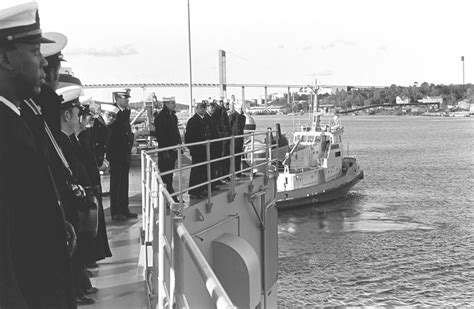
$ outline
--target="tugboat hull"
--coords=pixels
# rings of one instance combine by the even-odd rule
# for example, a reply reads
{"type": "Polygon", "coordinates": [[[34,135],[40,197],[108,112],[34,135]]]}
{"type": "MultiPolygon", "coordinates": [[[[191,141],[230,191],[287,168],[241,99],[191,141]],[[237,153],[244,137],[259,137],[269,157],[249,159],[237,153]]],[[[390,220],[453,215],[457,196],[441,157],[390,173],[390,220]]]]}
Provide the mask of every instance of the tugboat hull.
{"type": "Polygon", "coordinates": [[[279,191],[277,194],[277,198],[276,205],[278,210],[282,210],[321,203],[345,197],[350,189],[361,180],[365,177],[362,169],[354,170],[350,173],[349,171],[346,175],[325,183],[287,191],[279,191]]]}

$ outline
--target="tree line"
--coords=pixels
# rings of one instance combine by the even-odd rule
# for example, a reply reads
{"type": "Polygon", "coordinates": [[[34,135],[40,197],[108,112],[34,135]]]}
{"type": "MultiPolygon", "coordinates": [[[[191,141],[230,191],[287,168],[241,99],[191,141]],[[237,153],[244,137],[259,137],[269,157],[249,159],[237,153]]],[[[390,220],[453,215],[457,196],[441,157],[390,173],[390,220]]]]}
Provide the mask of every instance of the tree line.
{"type": "MultiPolygon", "coordinates": [[[[441,96],[443,99],[442,109],[449,105],[456,105],[459,101],[464,100],[474,104],[474,84],[468,84],[464,85],[456,84],[445,85],[441,84],[436,85],[432,83],[423,82],[422,84],[414,83],[414,86],[398,86],[393,83],[390,87],[378,88],[367,88],[361,89],[348,87],[348,90],[338,90],[334,93],[330,94],[318,94],[318,104],[330,104],[345,109],[349,109],[353,106],[366,106],[384,104],[395,104],[397,95],[403,98],[409,98],[411,102],[415,102],[427,96],[441,96]]],[[[287,98],[281,99],[274,103],[291,109],[302,110],[307,110],[310,103],[310,94],[304,94],[294,93],[292,103],[288,104],[287,98]],[[295,101],[298,106],[295,106],[295,101]]]]}

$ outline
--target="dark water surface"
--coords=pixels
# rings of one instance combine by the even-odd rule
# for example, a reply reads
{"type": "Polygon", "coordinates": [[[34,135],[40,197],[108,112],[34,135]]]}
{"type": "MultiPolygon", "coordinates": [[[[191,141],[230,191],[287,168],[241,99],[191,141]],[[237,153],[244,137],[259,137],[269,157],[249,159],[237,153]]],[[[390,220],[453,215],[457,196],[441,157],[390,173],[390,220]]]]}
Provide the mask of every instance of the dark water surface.
{"type": "MultiPolygon", "coordinates": [[[[474,306],[474,118],[445,118],[378,116],[344,116],[340,118],[345,129],[344,144],[346,149],[349,142],[350,154],[357,157],[365,173],[365,179],[355,186],[346,199],[285,212],[279,213],[279,308],[326,306],[474,306]]],[[[291,130],[294,119],[275,116],[257,116],[256,121],[259,129],[281,122],[283,134],[291,130]]],[[[295,123],[306,123],[308,116],[296,118],[295,123]]]]}

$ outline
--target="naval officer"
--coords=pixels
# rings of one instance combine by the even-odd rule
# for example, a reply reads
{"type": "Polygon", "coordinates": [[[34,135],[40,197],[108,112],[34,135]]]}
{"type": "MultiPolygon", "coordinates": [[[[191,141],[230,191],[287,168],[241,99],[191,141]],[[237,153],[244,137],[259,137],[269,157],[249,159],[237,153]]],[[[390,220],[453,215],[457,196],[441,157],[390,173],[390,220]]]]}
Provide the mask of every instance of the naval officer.
{"type": "Polygon", "coordinates": [[[131,154],[134,138],[131,128],[130,121],[130,108],[129,110],[130,88],[119,90],[113,93],[115,102],[115,106],[119,109],[115,122],[110,127],[110,136],[107,148],[106,158],[110,163],[110,207],[112,219],[118,221],[123,221],[129,218],[137,218],[138,214],[130,212],[129,207],[129,172],[130,168],[131,154]]]}
{"type": "MultiPolygon", "coordinates": [[[[185,143],[192,143],[209,140],[210,136],[209,127],[205,119],[206,109],[206,102],[204,101],[196,105],[196,113],[188,121],[186,126],[185,139],[185,143]]],[[[189,187],[205,183],[207,180],[207,165],[200,165],[202,166],[192,167],[191,169],[189,183],[189,187]]],[[[193,165],[207,161],[206,144],[189,146],[193,165]]],[[[189,190],[190,198],[202,198],[207,186],[202,184],[202,186],[189,190]]]]}
{"type": "Polygon", "coordinates": [[[55,41],[55,43],[47,44],[42,44],[41,48],[41,52],[46,59],[48,63],[44,70],[46,74],[45,79],[45,83],[41,88],[41,93],[33,98],[36,103],[41,107],[41,112],[54,135],[57,136],[60,131],[60,119],[59,115],[60,113],[61,99],[55,92],[59,84],[59,73],[61,66],[61,62],[65,61],[62,52],[67,43],[67,38],[64,34],[56,32],[47,32],[43,35],[47,38],[55,41]]]}
{"type": "MultiPolygon", "coordinates": [[[[176,103],[174,99],[167,98],[163,98],[163,108],[154,119],[156,139],[158,143],[158,149],[174,146],[181,144],[181,136],[178,127],[178,119],[176,115],[176,103]]],[[[161,173],[163,173],[174,169],[178,154],[176,149],[164,151],[158,153],[158,166],[161,173]]],[[[175,192],[173,188],[173,174],[169,174],[161,177],[166,185],[167,190],[171,195],[175,192]]],[[[177,202],[177,199],[174,195],[173,199],[177,202]]]]}
{"type": "Polygon", "coordinates": [[[22,116],[19,107],[22,101],[39,94],[45,75],[43,69],[48,64],[40,50],[40,44],[53,42],[43,38],[40,27],[37,3],[32,2],[0,10],[0,221],[0,308],[76,308],[72,292],[71,275],[67,243],[65,220],[48,163],[45,141],[36,139],[31,128],[22,116]]]}

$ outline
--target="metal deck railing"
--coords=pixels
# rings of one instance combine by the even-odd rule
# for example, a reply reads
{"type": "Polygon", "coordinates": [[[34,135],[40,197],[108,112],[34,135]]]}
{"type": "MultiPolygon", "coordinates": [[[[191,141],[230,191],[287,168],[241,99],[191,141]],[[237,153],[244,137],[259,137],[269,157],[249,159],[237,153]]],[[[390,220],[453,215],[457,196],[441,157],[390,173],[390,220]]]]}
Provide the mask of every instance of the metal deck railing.
{"type": "Polygon", "coordinates": [[[253,133],[187,144],[181,144],[176,146],[142,152],[142,192],[143,214],[142,218],[143,234],[143,243],[145,247],[146,281],[150,294],[158,293],[158,298],[156,308],[190,308],[185,294],[184,254],[186,249],[202,279],[209,296],[217,308],[236,308],[193,239],[183,222],[183,208],[187,206],[182,196],[189,190],[207,184],[208,191],[207,198],[210,206],[212,198],[211,183],[219,180],[230,178],[228,191],[230,196],[235,193],[236,175],[249,172],[248,182],[252,183],[254,179],[254,172],[260,170],[265,178],[268,179],[268,171],[273,169],[277,159],[272,159],[272,151],[277,145],[271,143],[273,131],[269,130],[262,133],[253,133]],[[196,164],[183,165],[183,149],[187,146],[206,145],[207,161],[196,164]],[[190,187],[183,183],[185,170],[202,165],[207,165],[207,181],[190,187]],[[177,168],[163,173],[158,170],[158,153],[166,150],[177,150],[177,168]],[[230,140],[230,155],[211,160],[210,152],[212,143],[225,141],[230,140]],[[229,174],[212,179],[211,174],[211,164],[224,160],[230,160],[229,174]],[[178,177],[178,190],[170,195],[161,177],[172,173],[178,177]],[[241,152],[235,153],[235,138],[249,139],[248,147],[241,152]],[[235,158],[238,155],[246,156],[248,165],[239,171],[235,171],[235,158]],[[171,240],[166,236],[165,228],[171,229],[171,240]],[[264,137],[264,142],[255,143],[260,137],[264,137]],[[177,204],[173,199],[174,195],[179,198],[177,204]],[[154,261],[155,252],[159,257],[154,261]],[[152,271],[157,267],[157,274],[152,271]],[[169,278],[168,284],[166,278],[169,278]]]}

